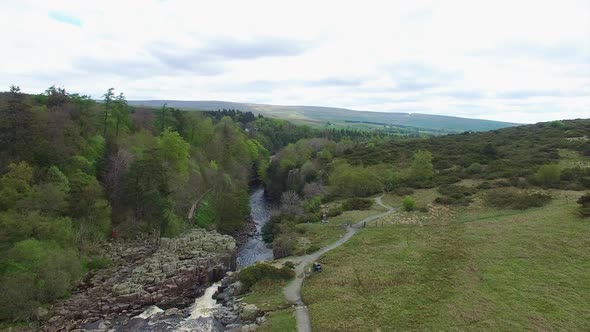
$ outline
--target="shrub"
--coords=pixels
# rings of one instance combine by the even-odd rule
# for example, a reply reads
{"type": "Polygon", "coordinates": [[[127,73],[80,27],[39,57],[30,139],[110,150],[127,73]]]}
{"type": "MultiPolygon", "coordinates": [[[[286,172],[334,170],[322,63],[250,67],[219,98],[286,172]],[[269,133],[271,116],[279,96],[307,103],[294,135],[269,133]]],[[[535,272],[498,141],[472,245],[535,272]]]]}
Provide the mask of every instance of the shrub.
{"type": "Polygon", "coordinates": [[[443,186],[438,189],[439,192],[445,196],[434,199],[436,203],[446,205],[451,205],[468,206],[473,200],[471,196],[478,190],[475,188],[458,185],[446,185],[448,186],[443,186]]]}
{"type": "Polygon", "coordinates": [[[474,162],[466,168],[467,173],[473,175],[479,174],[482,173],[483,169],[483,167],[480,163],[474,162]]]}
{"type": "Polygon", "coordinates": [[[294,219],[295,223],[307,223],[309,222],[314,223],[318,222],[322,220],[322,216],[320,212],[316,212],[318,213],[310,213],[299,216],[296,216],[294,219]]]}
{"type": "Polygon", "coordinates": [[[108,257],[100,256],[99,257],[95,257],[90,260],[86,263],[86,268],[89,270],[97,270],[112,266],[112,261],[108,257]]]}
{"type": "Polygon", "coordinates": [[[308,200],[304,205],[304,210],[309,213],[314,213],[319,212],[321,203],[321,197],[320,199],[319,195],[308,200]]]}
{"type": "Polygon", "coordinates": [[[286,261],[283,265],[288,268],[290,269],[294,269],[295,268],[295,264],[291,261],[286,261]]]}
{"type": "Polygon", "coordinates": [[[412,194],[414,193],[414,190],[410,188],[406,187],[399,187],[394,190],[394,193],[399,196],[413,195],[412,194]]]}
{"type": "Polygon", "coordinates": [[[559,184],[561,174],[561,170],[558,164],[550,164],[548,165],[542,165],[539,169],[535,174],[535,178],[538,183],[546,187],[550,187],[559,184]]]}
{"type": "Polygon", "coordinates": [[[383,183],[375,170],[367,167],[359,166],[353,166],[346,163],[336,163],[329,176],[329,182],[332,186],[332,192],[344,197],[359,196],[364,197],[383,191],[383,183]]]}
{"type": "Polygon", "coordinates": [[[439,185],[448,185],[462,181],[460,180],[462,179],[455,175],[442,175],[444,176],[439,176],[435,178],[435,183],[439,185]]]}
{"type": "Polygon", "coordinates": [[[407,211],[413,211],[415,208],[415,201],[412,197],[408,196],[405,196],[402,202],[404,210],[407,211]]]}
{"type": "Polygon", "coordinates": [[[215,211],[212,200],[214,196],[210,193],[207,193],[198,206],[195,215],[195,222],[198,227],[205,228],[210,228],[215,222],[216,218],[215,211]]]}
{"type": "Polygon", "coordinates": [[[364,198],[351,198],[347,200],[342,204],[342,208],[347,211],[354,210],[368,210],[373,204],[373,200],[364,198]]]}
{"type": "Polygon", "coordinates": [[[577,203],[581,205],[578,209],[578,214],[583,217],[589,217],[590,215],[590,192],[582,196],[577,200],[577,203]]]}
{"type": "Polygon", "coordinates": [[[31,238],[17,243],[7,253],[0,285],[0,320],[8,320],[23,319],[29,317],[33,309],[41,303],[47,303],[66,296],[81,276],[81,266],[76,252],[72,249],[62,249],[54,241],[40,241],[31,238]]]}
{"type": "Polygon", "coordinates": [[[492,186],[489,181],[485,181],[481,183],[476,186],[477,189],[491,189],[492,187],[492,186]]]}
{"type": "Polygon", "coordinates": [[[276,259],[291,256],[293,252],[295,245],[295,241],[293,237],[288,234],[282,234],[282,235],[274,239],[272,247],[273,251],[274,258],[276,259]]]}
{"type": "Polygon", "coordinates": [[[500,208],[521,209],[526,209],[530,207],[540,207],[548,203],[552,199],[550,194],[543,191],[533,190],[519,190],[512,188],[504,188],[500,189],[495,189],[488,192],[486,196],[486,201],[489,205],[500,208]]]}
{"type": "Polygon", "coordinates": [[[337,207],[333,207],[328,210],[327,215],[329,217],[334,217],[339,215],[343,213],[344,212],[342,206],[335,206],[337,207]]]}
{"type": "Polygon", "coordinates": [[[282,268],[277,268],[269,264],[263,263],[257,263],[242,269],[239,273],[238,278],[246,290],[248,290],[259,281],[264,280],[287,280],[293,278],[295,274],[292,268],[288,267],[286,263],[282,268]]]}
{"type": "Polygon", "coordinates": [[[274,241],[275,235],[279,233],[280,231],[280,220],[281,216],[273,216],[262,228],[262,237],[263,241],[267,243],[271,243],[274,241]]]}

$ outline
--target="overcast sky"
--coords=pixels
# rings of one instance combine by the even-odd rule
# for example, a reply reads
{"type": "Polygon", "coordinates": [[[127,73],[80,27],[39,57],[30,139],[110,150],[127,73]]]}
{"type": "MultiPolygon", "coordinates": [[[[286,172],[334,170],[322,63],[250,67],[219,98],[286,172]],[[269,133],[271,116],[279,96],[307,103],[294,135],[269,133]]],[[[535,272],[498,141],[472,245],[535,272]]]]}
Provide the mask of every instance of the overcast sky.
{"type": "Polygon", "coordinates": [[[590,1],[553,0],[549,1],[345,1],[139,1],[14,1],[0,0],[0,88],[6,91],[11,84],[19,85],[24,92],[40,93],[53,84],[98,98],[111,86],[125,93],[128,99],[218,100],[289,105],[312,105],[342,107],[361,110],[440,114],[527,123],[566,118],[590,118],[590,1]]]}

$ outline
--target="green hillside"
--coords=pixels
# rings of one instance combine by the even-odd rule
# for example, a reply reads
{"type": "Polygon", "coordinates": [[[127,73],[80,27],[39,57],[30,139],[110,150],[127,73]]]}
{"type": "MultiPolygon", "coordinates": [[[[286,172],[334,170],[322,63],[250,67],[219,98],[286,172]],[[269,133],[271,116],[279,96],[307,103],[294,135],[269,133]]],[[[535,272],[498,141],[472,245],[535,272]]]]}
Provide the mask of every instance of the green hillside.
{"type": "Polygon", "coordinates": [[[187,110],[203,110],[236,109],[262,114],[266,116],[288,120],[297,124],[304,124],[314,127],[329,125],[336,128],[381,129],[385,127],[404,128],[420,132],[436,134],[469,131],[485,131],[518,125],[514,123],[446,116],[415,113],[401,113],[360,111],[341,108],[310,106],[289,106],[213,101],[187,101],[165,100],[146,100],[144,101],[130,101],[130,105],[152,107],[161,107],[165,102],[171,107],[187,110]]]}

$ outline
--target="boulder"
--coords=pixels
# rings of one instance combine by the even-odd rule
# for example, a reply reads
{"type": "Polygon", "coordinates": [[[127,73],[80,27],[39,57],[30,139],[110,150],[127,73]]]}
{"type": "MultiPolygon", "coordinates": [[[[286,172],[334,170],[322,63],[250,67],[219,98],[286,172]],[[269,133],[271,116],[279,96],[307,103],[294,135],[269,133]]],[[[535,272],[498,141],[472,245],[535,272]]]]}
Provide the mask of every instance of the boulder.
{"type": "Polygon", "coordinates": [[[39,321],[43,320],[48,317],[49,312],[47,309],[40,307],[38,307],[33,313],[33,317],[34,319],[39,321]]]}
{"type": "Polygon", "coordinates": [[[233,296],[240,295],[242,292],[243,287],[241,282],[239,281],[236,282],[230,285],[230,294],[235,295],[233,296]]]}
{"type": "Polygon", "coordinates": [[[173,308],[175,307],[168,309],[164,312],[164,314],[166,317],[170,316],[177,315],[182,312],[177,308],[173,308]]]}
{"type": "Polygon", "coordinates": [[[241,332],[255,332],[257,329],[259,327],[255,324],[250,324],[246,325],[243,325],[241,328],[241,332]]]}
{"type": "Polygon", "coordinates": [[[256,320],[256,319],[260,314],[261,313],[259,309],[256,305],[252,304],[245,304],[247,305],[243,306],[240,312],[240,318],[244,321],[252,322],[256,320]]]}
{"type": "Polygon", "coordinates": [[[265,322],[266,322],[266,317],[264,316],[260,316],[262,317],[257,317],[256,320],[256,324],[260,326],[261,325],[265,322]]]}

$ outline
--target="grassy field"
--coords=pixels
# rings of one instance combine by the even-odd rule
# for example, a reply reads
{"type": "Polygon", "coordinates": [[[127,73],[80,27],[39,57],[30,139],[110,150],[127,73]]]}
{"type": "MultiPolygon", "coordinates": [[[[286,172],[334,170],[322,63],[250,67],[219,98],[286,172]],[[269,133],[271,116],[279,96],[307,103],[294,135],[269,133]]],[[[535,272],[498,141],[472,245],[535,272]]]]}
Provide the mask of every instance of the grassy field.
{"type": "Polygon", "coordinates": [[[250,304],[254,304],[263,311],[271,311],[288,308],[290,305],[283,296],[282,289],[285,285],[287,281],[279,280],[261,280],[252,287],[250,292],[242,298],[243,301],[250,304]]]}
{"type": "MultiPolygon", "coordinates": [[[[436,198],[440,196],[436,188],[431,188],[429,189],[419,189],[414,191],[411,195],[406,195],[413,198],[416,202],[416,207],[419,208],[425,207],[429,204],[433,202],[436,198]]],[[[405,196],[401,196],[391,193],[389,193],[384,195],[382,200],[384,204],[397,208],[400,208],[402,205],[402,201],[405,196]]]]}
{"type": "Polygon", "coordinates": [[[303,300],[309,306],[313,329],[319,331],[453,330],[486,331],[555,330],[590,331],[590,222],[574,215],[576,193],[568,192],[569,198],[559,194],[548,206],[525,211],[495,210],[483,207],[459,210],[447,221],[435,221],[424,224],[400,224],[383,227],[370,227],[361,231],[347,243],[322,257],[324,272],[306,279],[303,289],[303,300]]]}
{"type": "Polygon", "coordinates": [[[242,297],[242,301],[250,304],[254,304],[263,311],[267,313],[267,321],[257,331],[296,331],[296,323],[291,306],[286,300],[282,292],[282,289],[287,281],[277,280],[263,280],[254,285],[249,293],[242,297]]]}
{"type": "Polygon", "coordinates": [[[309,223],[299,224],[295,226],[298,240],[294,251],[295,255],[301,255],[312,252],[332,243],[342,236],[346,231],[342,224],[349,223],[353,223],[376,214],[381,213],[386,210],[377,205],[373,205],[370,210],[358,211],[360,210],[347,211],[338,216],[329,218],[329,223],[309,223]]]}
{"type": "Polygon", "coordinates": [[[268,314],[268,320],[262,325],[256,331],[263,332],[297,332],[295,317],[294,316],[293,309],[285,309],[283,310],[276,311],[268,314]]]}

